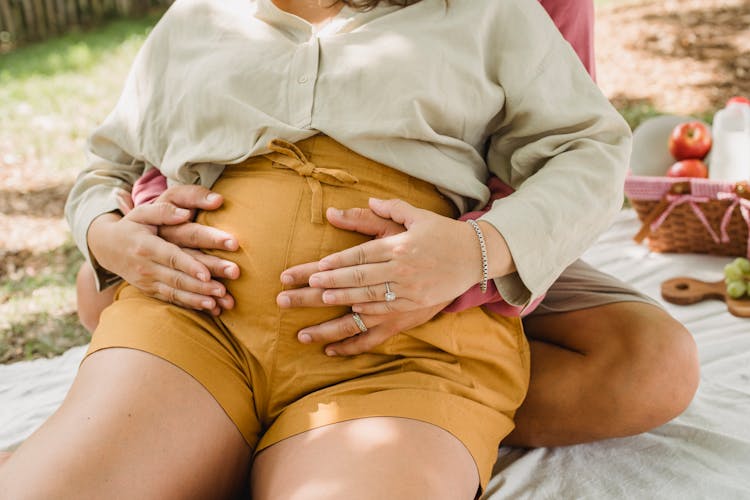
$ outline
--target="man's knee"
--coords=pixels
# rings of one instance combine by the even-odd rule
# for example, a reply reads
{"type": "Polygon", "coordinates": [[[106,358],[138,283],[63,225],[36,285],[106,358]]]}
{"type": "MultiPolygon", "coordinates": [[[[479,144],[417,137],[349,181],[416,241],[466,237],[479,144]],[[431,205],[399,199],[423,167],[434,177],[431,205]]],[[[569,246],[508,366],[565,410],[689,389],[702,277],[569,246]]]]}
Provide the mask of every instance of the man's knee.
{"type": "Polygon", "coordinates": [[[620,345],[623,354],[620,358],[620,377],[627,378],[621,382],[633,387],[632,395],[641,400],[638,406],[643,409],[641,416],[645,427],[652,428],[667,422],[682,413],[689,405],[697,391],[699,380],[699,362],[696,344],[690,332],[681,324],[662,310],[649,306],[641,306],[649,308],[635,320],[622,323],[629,331],[619,337],[625,345],[620,345]]]}
{"type": "Polygon", "coordinates": [[[700,376],[699,358],[696,344],[692,335],[684,326],[675,320],[671,320],[663,329],[666,344],[663,348],[662,364],[668,368],[667,375],[673,383],[668,385],[672,392],[671,405],[665,410],[671,410],[668,420],[682,413],[690,404],[698,388],[700,376]]]}

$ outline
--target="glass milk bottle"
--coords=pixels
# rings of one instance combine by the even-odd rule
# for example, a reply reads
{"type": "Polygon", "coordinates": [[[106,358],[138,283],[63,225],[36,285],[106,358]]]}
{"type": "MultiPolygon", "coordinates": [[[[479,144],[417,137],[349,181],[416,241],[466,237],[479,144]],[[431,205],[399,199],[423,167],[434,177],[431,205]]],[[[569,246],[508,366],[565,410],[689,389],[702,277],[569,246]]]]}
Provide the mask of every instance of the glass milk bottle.
{"type": "Polygon", "coordinates": [[[733,97],[727,103],[726,107],[715,114],[712,127],[713,143],[710,161],[709,178],[734,182],[750,179],[750,100],[742,97],[733,97]]]}

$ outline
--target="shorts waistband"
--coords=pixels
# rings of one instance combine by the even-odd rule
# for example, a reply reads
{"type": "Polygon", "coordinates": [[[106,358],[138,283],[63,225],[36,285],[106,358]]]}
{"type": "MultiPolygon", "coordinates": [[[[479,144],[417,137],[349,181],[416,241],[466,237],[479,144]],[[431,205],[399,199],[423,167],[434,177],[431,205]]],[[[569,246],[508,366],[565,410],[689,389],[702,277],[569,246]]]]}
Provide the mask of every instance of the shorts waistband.
{"type": "Polygon", "coordinates": [[[310,138],[294,143],[279,138],[271,140],[268,147],[272,151],[266,154],[249,158],[238,164],[226,166],[224,176],[241,176],[246,170],[289,170],[306,179],[312,193],[311,210],[311,222],[322,224],[324,211],[321,185],[344,186],[367,192],[371,196],[385,199],[394,198],[402,199],[415,205],[449,217],[457,217],[457,211],[453,203],[439,192],[435,186],[430,183],[358,154],[335,140],[323,134],[319,134],[310,138]]]}

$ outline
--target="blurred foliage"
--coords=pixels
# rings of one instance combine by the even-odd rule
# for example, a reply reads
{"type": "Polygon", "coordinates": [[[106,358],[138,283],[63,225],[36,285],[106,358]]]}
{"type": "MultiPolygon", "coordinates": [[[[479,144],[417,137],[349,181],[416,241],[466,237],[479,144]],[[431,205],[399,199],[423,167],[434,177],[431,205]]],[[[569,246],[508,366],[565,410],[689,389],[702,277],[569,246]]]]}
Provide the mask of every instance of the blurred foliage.
{"type": "MultiPolygon", "coordinates": [[[[74,33],[23,47],[0,56],[0,201],[0,218],[4,224],[26,224],[30,214],[37,225],[48,220],[50,229],[58,227],[65,193],[50,197],[50,184],[61,189],[69,185],[82,166],[85,138],[115,104],[133,58],[158,17],[118,20],[89,31],[74,33]],[[12,202],[24,202],[31,212],[20,214],[11,206],[12,202]]],[[[0,363],[58,355],[73,346],[87,343],[91,337],[78,322],[75,312],[75,279],[82,257],[70,239],[51,249],[38,248],[35,244],[6,240],[0,238],[0,363]]]]}

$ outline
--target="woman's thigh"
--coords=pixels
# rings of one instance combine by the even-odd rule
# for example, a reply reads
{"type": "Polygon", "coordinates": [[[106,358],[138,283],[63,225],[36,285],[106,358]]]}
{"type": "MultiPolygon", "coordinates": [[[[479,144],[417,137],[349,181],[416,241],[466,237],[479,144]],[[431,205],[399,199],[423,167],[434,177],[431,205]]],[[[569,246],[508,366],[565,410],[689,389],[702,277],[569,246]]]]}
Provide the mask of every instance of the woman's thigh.
{"type": "Polygon", "coordinates": [[[373,417],[347,421],[311,430],[284,440],[262,451],[256,458],[251,475],[253,500],[278,499],[330,500],[337,499],[409,499],[454,500],[474,498],[479,484],[477,468],[470,454],[463,444],[451,434],[436,426],[412,419],[388,417],[373,417]]]}
{"type": "Polygon", "coordinates": [[[148,499],[227,498],[244,486],[249,468],[251,451],[239,431],[212,396],[190,375],[168,362],[150,354],[132,349],[112,348],[99,351],[86,358],[67,397],[58,411],[20,447],[0,469],[0,498],[129,498],[148,499]]]}

